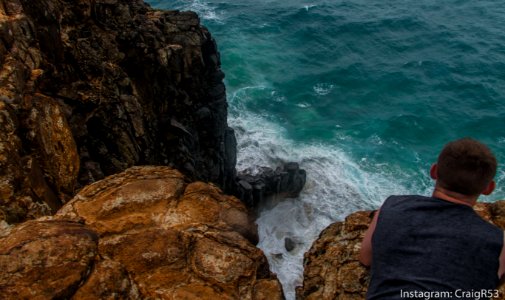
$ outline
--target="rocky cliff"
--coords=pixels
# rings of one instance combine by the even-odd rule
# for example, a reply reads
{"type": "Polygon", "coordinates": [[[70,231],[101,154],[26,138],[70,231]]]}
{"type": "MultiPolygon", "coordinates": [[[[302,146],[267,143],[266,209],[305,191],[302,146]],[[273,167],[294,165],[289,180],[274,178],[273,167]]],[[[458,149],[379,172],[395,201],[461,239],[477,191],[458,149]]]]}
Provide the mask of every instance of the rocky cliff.
{"type": "Polygon", "coordinates": [[[0,270],[0,299],[117,299],[284,299],[281,287],[261,250],[254,246],[258,240],[255,224],[244,203],[254,206],[273,193],[296,197],[305,182],[305,172],[294,162],[274,169],[265,167],[260,175],[236,174],[236,144],[233,130],[227,126],[227,105],[219,54],[214,40],[193,12],[155,11],[139,0],[0,0],[0,270]],[[221,189],[239,196],[242,200],[222,194],[221,189]]]}
{"type": "MultiPolygon", "coordinates": [[[[356,300],[364,300],[369,281],[369,271],[358,260],[361,241],[366,230],[373,216],[373,211],[360,211],[350,215],[342,222],[335,222],[322,231],[319,237],[313,244],[311,248],[304,256],[304,275],[303,286],[297,288],[297,299],[313,299],[324,300],[329,299],[356,300]]],[[[478,203],[474,208],[483,218],[505,230],[505,200],[490,204],[478,203]]],[[[499,290],[501,294],[497,299],[505,300],[505,285],[502,285],[499,290]]]]}
{"type": "Polygon", "coordinates": [[[283,299],[282,289],[278,280],[269,270],[268,262],[262,251],[253,246],[257,238],[256,227],[243,203],[234,197],[224,195],[217,187],[201,182],[190,182],[178,171],[165,167],[133,167],[120,174],[114,175],[84,188],[53,217],[45,217],[15,226],[8,226],[0,230],[0,294],[2,299],[252,299],[283,299]]]}
{"type": "Polygon", "coordinates": [[[293,164],[273,170],[269,169],[262,175],[236,177],[236,144],[234,132],[227,124],[227,104],[219,53],[211,34],[200,24],[198,16],[191,12],[153,10],[141,0],[0,0],[0,220],[13,223],[53,213],[73,196],[78,189],[90,183],[135,165],[167,165],[178,169],[191,179],[213,182],[229,193],[233,193],[252,206],[271,194],[297,195],[305,183],[305,173],[293,164]]]}
{"type": "Polygon", "coordinates": [[[153,10],[141,1],[95,0],[64,1],[60,0],[0,0],[0,219],[10,223],[53,213],[74,195],[76,189],[134,165],[148,164],[174,166],[192,179],[212,182],[229,191],[234,186],[236,153],[234,131],[227,126],[227,105],[219,56],[216,45],[209,32],[201,26],[197,15],[191,12],[163,11],[153,10]]]}

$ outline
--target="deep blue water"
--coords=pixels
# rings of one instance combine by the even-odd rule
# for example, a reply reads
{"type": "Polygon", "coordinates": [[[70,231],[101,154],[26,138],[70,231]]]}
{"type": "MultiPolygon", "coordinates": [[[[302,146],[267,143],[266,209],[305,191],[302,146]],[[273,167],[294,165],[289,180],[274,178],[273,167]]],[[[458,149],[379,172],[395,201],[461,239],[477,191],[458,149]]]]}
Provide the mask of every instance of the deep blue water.
{"type": "MultiPolygon", "coordinates": [[[[282,280],[289,298],[293,298],[292,287],[299,282],[301,255],[323,227],[355,210],[376,208],[388,194],[409,193],[428,194],[433,186],[427,171],[444,144],[453,139],[469,136],[488,144],[500,162],[505,162],[505,4],[499,0],[466,1],[360,0],[343,1],[223,0],[219,1],[187,0],[150,0],[151,5],[159,8],[197,11],[217,41],[220,49],[230,105],[229,123],[235,128],[239,139],[239,168],[253,168],[257,165],[275,165],[284,160],[298,160],[309,173],[309,181],[301,198],[287,201],[263,213],[259,220],[262,247],[282,280]],[[300,239],[300,253],[290,254],[283,249],[284,236],[300,239]]],[[[498,190],[485,201],[505,199],[505,166],[501,163],[497,174],[498,190]]]]}

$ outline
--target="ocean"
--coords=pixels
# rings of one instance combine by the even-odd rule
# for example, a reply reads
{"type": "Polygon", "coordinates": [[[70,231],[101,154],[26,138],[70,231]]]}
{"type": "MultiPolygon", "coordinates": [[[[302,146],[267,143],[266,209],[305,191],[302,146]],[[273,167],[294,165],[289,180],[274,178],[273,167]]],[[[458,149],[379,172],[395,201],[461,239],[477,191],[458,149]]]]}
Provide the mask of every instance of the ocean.
{"type": "Polygon", "coordinates": [[[357,210],[374,209],[390,194],[430,194],[433,184],[427,172],[446,142],[461,137],[472,137],[486,143],[495,153],[500,162],[495,193],[480,200],[489,202],[505,198],[505,168],[501,162],[505,161],[505,112],[505,6],[501,0],[451,0],[447,1],[381,0],[304,0],[220,0],[149,0],[154,8],[196,11],[217,41],[221,55],[229,104],[229,124],[235,129],[238,141],[238,169],[254,172],[258,166],[277,166],[286,161],[297,161],[309,173],[306,186],[299,198],[280,201],[264,207],[258,218],[260,238],[259,246],[268,257],[272,271],[278,274],[288,299],[294,299],[294,286],[302,284],[303,254],[326,226],[357,210]],[[287,236],[296,242],[296,248],[288,253],[283,244],[287,236]]]}

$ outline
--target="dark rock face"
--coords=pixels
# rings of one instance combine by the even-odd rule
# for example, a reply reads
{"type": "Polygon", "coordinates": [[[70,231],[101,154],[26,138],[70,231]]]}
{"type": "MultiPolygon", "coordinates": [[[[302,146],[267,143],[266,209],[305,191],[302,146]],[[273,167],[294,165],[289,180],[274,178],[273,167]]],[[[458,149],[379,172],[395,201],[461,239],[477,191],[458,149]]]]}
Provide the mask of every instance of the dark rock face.
{"type": "Polygon", "coordinates": [[[200,25],[197,15],[191,12],[157,11],[138,0],[81,0],[77,1],[49,0],[0,0],[0,191],[0,219],[10,223],[53,213],[74,194],[78,188],[134,165],[148,164],[174,166],[192,179],[214,182],[227,191],[235,190],[236,143],[234,133],[227,125],[227,105],[219,54],[210,33],[200,25]]]}
{"type": "Polygon", "coordinates": [[[298,196],[305,184],[306,180],[306,174],[305,170],[300,169],[298,163],[290,162],[274,170],[268,167],[262,167],[260,173],[256,175],[253,175],[245,173],[239,173],[237,177],[236,195],[250,207],[255,207],[259,205],[267,198],[274,195],[282,197],[294,198],[298,196]]]}

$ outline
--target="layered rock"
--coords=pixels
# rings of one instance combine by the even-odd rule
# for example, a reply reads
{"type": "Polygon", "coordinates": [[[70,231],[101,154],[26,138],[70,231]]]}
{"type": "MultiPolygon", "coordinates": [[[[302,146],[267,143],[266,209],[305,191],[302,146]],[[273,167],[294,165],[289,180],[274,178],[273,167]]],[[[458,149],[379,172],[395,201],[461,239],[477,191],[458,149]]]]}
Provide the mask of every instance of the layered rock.
{"type": "MultiPolygon", "coordinates": [[[[369,281],[369,270],[359,262],[359,254],[362,238],[373,216],[374,211],[360,211],[350,215],[342,222],[335,222],[322,231],[319,237],[313,244],[311,248],[304,256],[304,275],[303,286],[297,288],[297,299],[313,299],[324,300],[328,299],[357,300],[364,300],[369,281]]],[[[490,204],[484,203],[479,203],[474,207],[475,211],[485,219],[505,230],[505,200],[490,204]]],[[[500,295],[497,299],[505,299],[505,284],[499,288],[500,295]]]]}
{"type": "Polygon", "coordinates": [[[102,299],[109,298],[142,299],[283,299],[281,286],[274,274],[270,273],[267,260],[262,251],[252,245],[257,239],[256,229],[244,204],[234,197],[224,195],[216,186],[198,182],[191,183],[179,172],[166,167],[133,167],[124,172],[93,184],[83,189],[54,216],[28,222],[13,228],[3,230],[0,240],[0,294],[2,299],[14,299],[35,297],[47,298],[102,299]]]}
{"type": "Polygon", "coordinates": [[[139,0],[82,0],[78,1],[48,0],[0,0],[0,181],[0,219],[12,223],[54,212],[74,195],[76,189],[134,165],[149,164],[174,166],[191,178],[213,182],[227,190],[233,190],[235,183],[235,139],[233,130],[227,126],[227,106],[219,55],[215,43],[207,29],[201,26],[197,15],[191,12],[163,11],[154,10],[139,0]]]}

